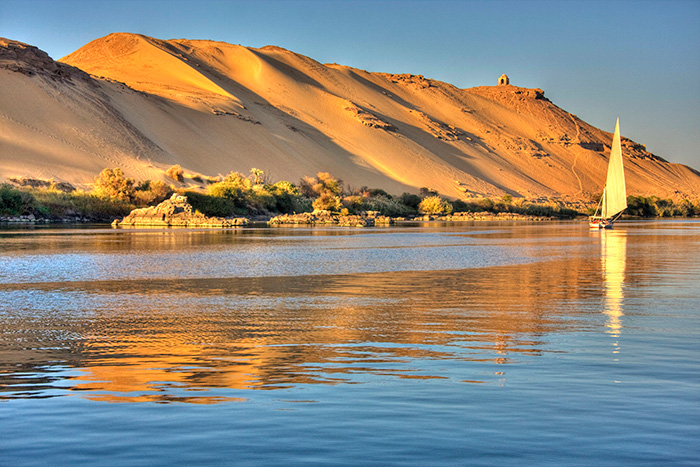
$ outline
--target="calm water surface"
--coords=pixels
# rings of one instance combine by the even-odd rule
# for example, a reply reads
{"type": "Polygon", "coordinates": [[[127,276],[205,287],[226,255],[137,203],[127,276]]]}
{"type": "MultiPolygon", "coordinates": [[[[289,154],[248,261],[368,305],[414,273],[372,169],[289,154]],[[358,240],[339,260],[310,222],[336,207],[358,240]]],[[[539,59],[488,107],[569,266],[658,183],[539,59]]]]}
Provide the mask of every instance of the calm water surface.
{"type": "Polygon", "coordinates": [[[467,465],[698,465],[700,453],[700,222],[688,221],[621,222],[613,231],[591,232],[584,223],[490,224],[359,229],[130,230],[86,229],[0,230],[0,465],[467,465]]]}

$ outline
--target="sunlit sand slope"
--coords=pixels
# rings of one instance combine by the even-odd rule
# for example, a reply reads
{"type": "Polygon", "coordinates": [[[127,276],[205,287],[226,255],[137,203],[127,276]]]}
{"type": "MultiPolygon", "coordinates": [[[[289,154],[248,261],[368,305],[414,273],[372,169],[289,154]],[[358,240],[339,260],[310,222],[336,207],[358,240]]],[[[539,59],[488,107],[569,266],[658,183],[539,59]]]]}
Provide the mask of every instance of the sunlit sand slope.
{"type": "MultiPolygon", "coordinates": [[[[161,40],[122,32],[98,39],[56,62],[35,47],[0,39],[0,177],[23,176],[53,178],[78,184],[88,183],[101,168],[119,166],[135,178],[162,178],[164,169],[179,163],[189,172],[210,175],[261,168],[275,179],[297,180],[302,176],[327,170],[353,187],[369,185],[397,193],[428,187],[454,198],[503,196],[587,198],[603,189],[611,134],[593,127],[548,101],[541,90],[502,85],[465,89],[419,76],[372,73],[339,65],[326,65],[278,47],[251,48],[213,41],[161,40]]],[[[629,193],[700,197],[700,174],[684,165],[672,164],[645,151],[643,146],[628,140],[623,141],[629,193]]]]}

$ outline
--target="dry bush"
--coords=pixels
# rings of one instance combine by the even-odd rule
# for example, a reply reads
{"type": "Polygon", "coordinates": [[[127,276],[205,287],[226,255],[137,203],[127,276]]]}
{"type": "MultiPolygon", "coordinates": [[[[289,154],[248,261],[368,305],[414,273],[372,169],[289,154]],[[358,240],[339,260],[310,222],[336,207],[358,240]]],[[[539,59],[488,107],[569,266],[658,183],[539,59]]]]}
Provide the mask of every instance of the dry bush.
{"type": "Polygon", "coordinates": [[[173,165],[173,166],[166,170],[165,174],[170,178],[179,182],[183,182],[184,180],[184,171],[180,165],[173,165]]]}

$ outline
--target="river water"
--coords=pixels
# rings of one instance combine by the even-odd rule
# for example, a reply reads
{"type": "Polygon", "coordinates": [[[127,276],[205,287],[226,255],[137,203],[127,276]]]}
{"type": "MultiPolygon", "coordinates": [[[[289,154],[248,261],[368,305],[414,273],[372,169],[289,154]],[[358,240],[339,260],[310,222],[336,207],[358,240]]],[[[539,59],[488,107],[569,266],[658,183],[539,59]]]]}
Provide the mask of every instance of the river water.
{"type": "Polygon", "coordinates": [[[512,223],[407,226],[367,229],[317,228],[251,228],[236,230],[47,228],[0,230],[0,465],[621,465],[698,465],[700,454],[700,221],[619,222],[613,231],[590,231],[585,223],[512,223]]]}

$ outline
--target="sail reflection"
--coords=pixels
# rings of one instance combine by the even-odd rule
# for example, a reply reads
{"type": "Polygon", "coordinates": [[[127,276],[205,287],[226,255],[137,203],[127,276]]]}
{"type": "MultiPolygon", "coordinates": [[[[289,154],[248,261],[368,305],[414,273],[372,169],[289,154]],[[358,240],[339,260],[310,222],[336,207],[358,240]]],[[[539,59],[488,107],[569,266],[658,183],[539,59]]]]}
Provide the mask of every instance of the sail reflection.
{"type": "MultiPolygon", "coordinates": [[[[622,325],[625,271],[626,267],[626,230],[604,230],[600,232],[601,250],[601,265],[604,282],[604,312],[607,317],[607,332],[616,338],[620,336],[622,325]]],[[[616,352],[619,351],[618,342],[615,343],[616,352]]]]}

